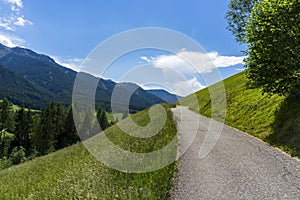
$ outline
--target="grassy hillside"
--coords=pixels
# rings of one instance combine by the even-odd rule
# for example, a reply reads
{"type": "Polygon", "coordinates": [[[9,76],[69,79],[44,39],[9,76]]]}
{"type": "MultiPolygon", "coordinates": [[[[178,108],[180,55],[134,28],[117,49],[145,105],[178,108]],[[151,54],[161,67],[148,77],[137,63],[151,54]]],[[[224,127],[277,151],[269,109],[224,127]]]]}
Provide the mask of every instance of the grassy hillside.
{"type": "MultiPolygon", "coordinates": [[[[0,195],[1,199],[166,199],[167,195],[172,183],[177,164],[173,163],[162,169],[154,172],[137,174],[124,173],[109,168],[97,161],[84,147],[81,142],[70,147],[16,166],[0,171],[0,195]]],[[[163,129],[154,137],[141,141],[135,138],[127,136],[116,126],[111,127],[105,131],[110,140],[124,149],[129,149],[136,152],[145,152],[152,151],[169,143],[172,138],[176,137],[176,128],[171,116],[170,111],[168,111],[168,116],[167,121],[163,129]]],[[[147,110],[145,110],[132,116],[137,123],[141,125],[147,125],[150,121],[147,110]]],[[[173,155],[176,156],[176,151],[173,155]]]]}
{"type": "Polygon", "coordinates": [[[123,113],[114,113],[114,114],[110,112],[106,112],[106,115],[109,122],[114,121],[116,121],[115,118],[119,120],[117,121],[121,121],[123,116],[123,113]]]}
{"type": "MultiPolygon", "coordinates": [[[[256,88],[255,89],[247,87],[247,79],[243,73],[240,73],[223,81],[226,91],[226,99],[227,103],[225,123],[236,128],[255,136],[287,152],[293,156],[300,156],[300,102],[298,97],[288,97],[286,98],[275,95],[271,96],[266,95],[262,95],[261,90],[256,88]]],[[[210,97],[207,88],[196,93],[197,97],[199,101],[199,105],[193,104],[191,95],[181,100],[181,104],[190,106],[192,110],[199,112],[204,115],[210,117],[211,115],[211,110],[210,97]]],[[[210,86],[214,89],[221,87],[220,83],[210,86]]]]}

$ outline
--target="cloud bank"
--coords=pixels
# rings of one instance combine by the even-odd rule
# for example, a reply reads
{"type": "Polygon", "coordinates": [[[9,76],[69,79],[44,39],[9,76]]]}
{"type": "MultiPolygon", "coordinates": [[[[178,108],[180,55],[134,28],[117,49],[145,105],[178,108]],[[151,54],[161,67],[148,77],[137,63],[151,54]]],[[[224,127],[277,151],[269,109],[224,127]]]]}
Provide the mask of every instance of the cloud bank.
{"type": "Polygon", "coordinates": [[[184,96],[202,89],[207,87],[201,83],[199,74],[208,74],[214,70],[218,68],[223,68],[243,64],[244,56],[225,56],[221,55],[217,52],[211,52],[207,53],[201,52],[192,52],[183,50],[174,55],[162,55],[155,57],[151,57],[143,56],[139,58],[148,63],[152,64],[154,68],[161,69],[165,75],[166,79],[171,79],[171,81],[164,83],[169,87],[177,94],[184,96]],[[172,79],[174,72],[181,75],[186,80],[180,79],[172,79]]]}
{"type": "Polygon", "coordinates": [[[141,57],[141,59],[149,63],[151,63],[156,67],[164,70],[168,69],[172,69],[184,73],[210,73],[213,69],[223,67],[228,67],[240,64],[244,64],[243,59],[244,61],[245,56],[222,56],[217,52],[204,53],[202,52],[196,52],[182,51],[174,55],[162,55],[154,58],[152,57],[149,58],[145,56],[141,57]]]}

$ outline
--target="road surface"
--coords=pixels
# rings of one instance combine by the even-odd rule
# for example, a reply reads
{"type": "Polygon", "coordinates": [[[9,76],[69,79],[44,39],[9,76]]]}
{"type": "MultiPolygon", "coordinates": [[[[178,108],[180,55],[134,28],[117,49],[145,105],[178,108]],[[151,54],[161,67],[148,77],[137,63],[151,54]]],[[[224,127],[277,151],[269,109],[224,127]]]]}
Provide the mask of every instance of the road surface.
{"type": "Polygon", "coordinates": [[[172,110],[177,123],[180,138],[185,144],[186,136],[191,137],[193,130],[198,129],[197,133],[191,145],[179,160],[179,171],[173,187],[170,199],[181,199],[179,200],[198,199],[268,199],[272,200],[279,199],[300,199],[300,163],[299,161],[284,154],[275,148],[270,146],[256,138],[225,125],[215,146],[205,158],[199,158],[199,151],[208,130],[213,128],[208,128],[210,119],[199,115],[183,107],[178,107],[172,110]],[[197,129],[197,120],[200,120],[200,125],[197,129]]]}

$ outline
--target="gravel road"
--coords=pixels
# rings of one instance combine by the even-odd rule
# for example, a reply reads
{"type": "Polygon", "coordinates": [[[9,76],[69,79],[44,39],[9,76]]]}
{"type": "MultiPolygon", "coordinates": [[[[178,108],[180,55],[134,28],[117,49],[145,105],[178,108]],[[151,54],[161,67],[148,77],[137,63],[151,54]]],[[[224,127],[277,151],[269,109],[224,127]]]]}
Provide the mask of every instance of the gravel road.
{"type": "MultiPolygon", "coordinates": [[[[190,140],[189,138],[193,137],[192,130],[198,130],[191,145],[183,155],[179,158],[179,168],[178,175],[175,182],[170,199],[178,199],[182,200],[195,199],[231,199],[273,199],[300,199],[300,163],[299,161],[284,154],[275,148],[249,135],[225,125],[217,142],[213,149],[203,158],[199,158],[199,152],[208,131],[214,131],[214,126],[209,127],[210,119],[197,114],[184,107],[177,107],[172,110],[174,117],[176,120],[180,137],[183,144],[190,140]],[[199,120],[199,128],[197,126],[199,120]]],[[[221,123],[213,121],[217,126],[222,127],[221,123]]]]}

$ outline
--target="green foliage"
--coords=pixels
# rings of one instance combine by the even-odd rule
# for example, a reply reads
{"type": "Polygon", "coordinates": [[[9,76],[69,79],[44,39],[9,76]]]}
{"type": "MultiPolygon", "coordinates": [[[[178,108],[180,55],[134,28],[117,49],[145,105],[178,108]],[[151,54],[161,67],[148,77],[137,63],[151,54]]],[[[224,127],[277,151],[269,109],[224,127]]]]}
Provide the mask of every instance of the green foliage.
{"type": "MultiPolygon", "coordinates": [[[[248,80],[242,72],[223,81],[226,91],[226,99],[227,103],[225,123],[231,126],[255,136],[295,156],[295,155],[300,156],[300,138],[299,131],[300,111],[299,98],[295,97],[289,97],[285,98],[281,96],[275,95],[270,96],[266,94],[262,96],[260,88],[248,88],[248,80]]],[[[192,110],[208,117],[211,117],[211,108],[210,95],[207,88],[196,93],[199,101],[199,105],[193,105],[192,96],[188,96],[180,101],[181,105],[189,106],[192,110]]],[[[221,83],[218,83],[210,87],[220,87],[221,83]]]]}
{"type": "Polygon", "coordinates": [[[5,130],[7,130],[11,132],[14,130],[14,123],[12,107],[11,103],[6,99],[5,99],[1,102],[0,107],[0,131],[5,130]]]}
{"type": "Polygon", "coordinates": [[[0,139],[0,158],[7,157],[9,157],[9,150],[13,139],[14,138],[6,134],[8,132],[4,131],[0,131],[1,136],[0,139]]]}
{"type": "Polygon", "coordinates": [[[84,140],[85,140],[97,134],[97,131],[93,130],[95,129],[93,128],[95,123],[94,119],[95,112],[94,114],[91,108],[92,107],[89,107],[82,113],[84,117],[83,120],[80,133],[81,133],[81,139],[84,140]]]}
{"type": "Polygon", "coordinates": [[[11,160],[6,157],[2,157],[4,158],[0,158],[0,170],[2,170],[10,167],[12,164],[11,160]]]}
{"type": "Polygon", "coordinates": [[[63,113],[61,109],[61,105],[53,102],[51,102],[47,108],[42,111],[39,128],[38,131],[35,136],[35,146],[37,151],[42,155],[44,155],[55,150],[56,141],[56,137],[63,127],[62,121],[63,117],[63,113]]]}
{"type": "Polygon", "coordinates": [[[25,148],[27,153],[30,151],[31,147],[30,135],[32,127],[32,117],[31,112],[30,110],[26,111],[25,110],[25,109],[22,105],[21,109],[16,112],[15,119],[16,125],[14,133],[15,134],[14,145],[17,146],[21,146],[25,148]]]}
{"type": "Polygon", "coordinates": [[[10,159],[12,163],[13,164],[18,164],[22,163],[26,161],[25,153],[25,149],[21,146],[19,147],[17,147],[13,148],[12,152],[11,152],[9,160],[10,159]]]}
{"type": "MultiPolygon", "coordinates": [[[[36,113],[33,117],[30,109],[25,109],[23,106],[19,108],[15,109],[15,114],[12,110],[12,106],[8,100],[5,99],[0,101],[1,104],[0,109],[0,115],[1,117],[0,124],[2,128],[0,132],[0,159],[3,158],[2,162],[6,163],[4,158],[13,159],[11,164],[15,164],[19,163],[18,158],[24,151],[26,156],[29,160],[34,158],[38,155],[43,155],[53,151],[73,144],[80,140],[77,134],[74,124],[71,107],[68,111],[67,115],[64,107],[59,103],[51,102],[48,107],[41,112],[34,112],[36,113]],[[6,130],[12,130],[14,123],[15,127],[12,133],[7,132],[6,130]],[[5,127],[12,127],[10,128],[3,128],[5,127]]],[[[23,162],[22,158],[19,162],[23,162]]]]}
{"type": "MultiPolygon", "coordinates": [[[[0,171],[0,195],[2,199],[100,199],[167,199],[169,191],[171,187],[177,165],[175,162],[164,168],[153,172],[137,174],[120,172],[107,167],[95,159],[85,148],[81,142],[72,146],[33,160],[20,165],[14,166],[8,169],[0,171]]],[[[125,149],[129,149],[135,152],[142,151],[153,151],[164,144],[172,138],[177,136],[177,131],[170,112],[168,108],[168,115],[167,122],[159,134],[162,138],[158,140],[158,138],[149,138],[148,141],[138,144],[133,137],[127,137],[125,143],[121,137],[123,133],[116,125],[105,130],[106,135],[111,135],[112,142],[121,146],[125,149]]],[[[149,121],[147,110],[132,116],[141,124],[147,124],[149,121]]],[[[174,152],[175,157],[178,152],[174,152]]]]}
{"type": "Polygon", "coordinates": [[[79,141],[80,141],[80,139],[77,133],[74,123],[73,116],[72,108],[71,106],[68,110],[66,117],[64,121],[63,127],[64,127],[63,131],[57,136],[57,147],[58,149],[66,147],[71,145],[79,141]]]}
{"type": "Polygon", "coordinates": [[[265,0],[260,4],[256,4],[255,8],[251,14],[249,25],[247,27],[247,41],[249,48],[247,51],[248,57],[246,60],[247,76],[251,81],[252,85],[262,87],[264,92],[270,93],[288,96],[287,95],[299,92],[300,80],[300,8],[300,0],[265,0]]]}
{"type": "Polygon", "coordinates": [[[241,43],[245,43],[246,41],[246,27],[249,22],[249,20],[250,14],[254,7],[254,4],[260,0],[230,0],[230,2],[228,6],[228,10],[226,14],[226,20],[227,18],[228,25],[227,29],[232,32],[235,37],[237,42],[241,43]]]}
{"type": "Polygon", "coordinates": [[[101,128],[101,130],[104,130],[109,127],[109,123],[107,118],[105,110],[101,107],[99,107],[99,108],[96,115],[97,117],[97,119],[101,128]]]}

